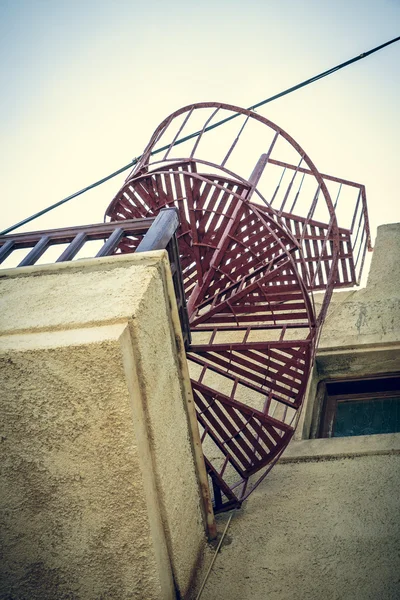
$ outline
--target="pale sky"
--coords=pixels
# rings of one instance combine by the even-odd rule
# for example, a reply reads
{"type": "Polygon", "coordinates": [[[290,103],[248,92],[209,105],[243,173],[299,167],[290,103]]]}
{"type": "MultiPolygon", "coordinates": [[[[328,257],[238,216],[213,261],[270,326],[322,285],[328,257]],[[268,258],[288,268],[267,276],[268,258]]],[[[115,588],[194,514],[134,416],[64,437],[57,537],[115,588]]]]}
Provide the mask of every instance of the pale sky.
{"type": "MultiPolygon", "coordinates": [[[[255,0],[187,1],[133,0],[93,1],[29,0],[0,0],[1,156],[0,198],[2,207],[0,229],[6,227],[110,173],[140,154],[158,123],[174,110],[192,102],[219,101],[246,107],[389,40],[400,34],[400,0],[255,0]]],[[[327,78],[259,109],[259,113],[280,125],[304,148],[321,172],[365,183],[373,238],[379,224],[400,221],[398,190],[400,177],[399,154],[400,42],[327,78]]],[[[20,229],[31,230],[102,221],[106,207],[124,180],[124,174],[20,229]]]]}

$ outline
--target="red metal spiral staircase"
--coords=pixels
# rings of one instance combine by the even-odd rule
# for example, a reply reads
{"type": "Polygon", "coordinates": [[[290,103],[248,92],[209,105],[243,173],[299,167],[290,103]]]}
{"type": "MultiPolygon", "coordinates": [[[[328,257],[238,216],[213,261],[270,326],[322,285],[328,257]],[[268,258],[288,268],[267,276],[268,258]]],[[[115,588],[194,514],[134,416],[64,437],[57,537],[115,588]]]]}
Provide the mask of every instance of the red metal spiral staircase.
{"type": "MultiPolygon", "coordinates": [[[[352,287],[360,276],[366,248],[370,244],[364,187],[320,174],[305,152],[286,132],[256,113],[233,106],[215,103],[202,103],[185,107],[169,116],[155,131],[141,158],[106,211],[106,217],[112,221],[155,216],[164,208],[175,207],[179,214],[178,244],[190,325],[191,339],[186,348],[207,469],[214,490],[214,507],[217,512],[239,506],[270,469],[290,441],[299,416],[320,332],[334,287],[352,287]],[[344,217],[351,220],[351,226],[339,227],[336,211],[343,186],[358,191],[351,207],[346,200],[344,217]],[[219,138],[210,132],[218,114],[237,127],[219,138]],[[197,135],[178,145],[185,130],[193,121],[199,128],[197,135]],[[335,204],[331,199],[326,182],[338,184],[339,188],[335,204]],[[321,293],[317,310],[312,293],[317,290],[321,293]],[[252,162],[251,175],[243,176],[243,170],[252,162]],[[169,145],[161,146],[166,135],[171,141],[169,145]]],[[[119,244],[116,254],[135,251],[128,237],[119,244]]]]}

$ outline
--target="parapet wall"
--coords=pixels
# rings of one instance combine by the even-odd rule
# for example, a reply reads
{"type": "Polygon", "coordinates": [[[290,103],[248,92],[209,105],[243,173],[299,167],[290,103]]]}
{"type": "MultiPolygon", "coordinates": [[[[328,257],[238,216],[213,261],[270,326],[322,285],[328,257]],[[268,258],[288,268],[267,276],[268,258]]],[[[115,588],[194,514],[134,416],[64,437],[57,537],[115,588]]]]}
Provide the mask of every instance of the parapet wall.
{"type": "Polygon", "coordinates": [[[2,379],[0,449],[0,504],[3,554],[0,569],[0,598],[60,599],[141,598],[162,600],[186,594],[195,569],[205,548],[207,531],[213,524],[195,417],[169,267],[165,252],[149,253],[11,270],[0,272],[0,366],[2,379]]]}

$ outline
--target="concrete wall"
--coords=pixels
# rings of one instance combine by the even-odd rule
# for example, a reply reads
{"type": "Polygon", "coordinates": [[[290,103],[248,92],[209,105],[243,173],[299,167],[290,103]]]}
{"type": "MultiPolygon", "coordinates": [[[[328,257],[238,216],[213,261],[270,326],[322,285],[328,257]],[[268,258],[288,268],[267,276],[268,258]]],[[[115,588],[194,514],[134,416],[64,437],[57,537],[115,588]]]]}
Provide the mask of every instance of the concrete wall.
{"type": "MultiPolygon", "coordinates": [[[[202,600],[238,600],[243,598],[277,600],[395,600],[400,598],[400,433],[349,438],[309,439],[314,434],[320,410],[316,389],[319,380],[400,372],[400,223],[379,227],[368,283],[365,289],[335,293],[324,328],[306,403],[296,435],[279,462],[242,508],[233,517],[224,545],[207,582],[202,600]]],[[[218,526],[221,532],[228,516],[218,517],[218,526]]]]}
{"type": "MultiPolygon", "coordinates": [[[[207,583],[203,599],[302,600],[395,600],[400,597],[399,539],[400,535],[398,504],[400,456],[384,455],[321,459],[316,455],[313,460],[281,462],[271,472],[267,481],[254,492],[243,509],[235,514],[228,532],[227,544],[223,547],[212,574],[207,583]]],[[[220,519],[221,529],[227,517],[220,519]]]]}
{"type": "Polygon", "coordinates": [[[1,547],[0,598],[9,600],[130,598],[167,599],[185,595],[206,545],[206,529],[212,525],[197,429],[193,428],[194,410],[171,279],[165,252],[27,268],[0,272],[0,368],[1,372],[0,489],[1,547]]]}

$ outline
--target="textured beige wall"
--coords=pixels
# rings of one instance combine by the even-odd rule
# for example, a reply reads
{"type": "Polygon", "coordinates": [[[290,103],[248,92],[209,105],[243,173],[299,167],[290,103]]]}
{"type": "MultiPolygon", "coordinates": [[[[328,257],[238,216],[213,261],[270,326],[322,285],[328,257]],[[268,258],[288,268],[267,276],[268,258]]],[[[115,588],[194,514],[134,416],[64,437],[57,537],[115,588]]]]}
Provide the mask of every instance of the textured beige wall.
{"type": "Polygon", "coordinates": [[[148,598],[173,597],[172,580],[165,540],[156,506],[148,507],[142,468],[146,458],[150,469],[149,448],[144,456],[143,431],[140,449],[132,412],[132,398],[127,387],[123,356],[123,326],[117,325],[98,331],[97,340],[91,330],[74,331],[74,336],[53,333],[24,335],[23,350],[2,348],[1,373],[2,382],[1,506],[2,552],[0,590],[0,598],[94,598],[104,597],[141,598],[140,589],[146,590],[148,598]]]}
{"type": "MultiPolygon", "coordinates": [[[[295,438],[272,471],[233,518],[224,544],[207,583],[202,600],[241,600],[246,597],[255,600],[397,600],[400,596],[400,433],[349,438],[308,439],[318,407],[316,401],[317,385],[320,379],[400,372],[400,223],[379,227],[367,288],[335,293],[323,331],[307,399],[295,438]]],[[[220,531],[225,527],[227,515],[217,520],[220,531]]]]}
{"type": "MultiPolygon", "coordinates": [[[[400,481],[400,456],[382,455],[323,460],[317,458],[304,462],[279,463],[239,512],[234,516],[228,531],[227,543],[223,546],[201,600],[267,600],[397,600],[400,596],[400,566],[399,551],[400,525],[398,505],[400,481]]],[[[225,517],[219,520],[221,529],[225,522],[225,517]]]]}
{"type": "Polygon", "coordinates": [[[1,370],[0,491],[1,537],[0,598],[28,599],[175,598],[175,587],[184,595],[206,544],[205,513],[201,484],[204,479],[204,466],[199,459],[197,431],[192,431],[193,405],[166,255],[161,252],[134,256],[92,260],[66,265],[34,267],[0,273],[0,366],[1,370]]]}

